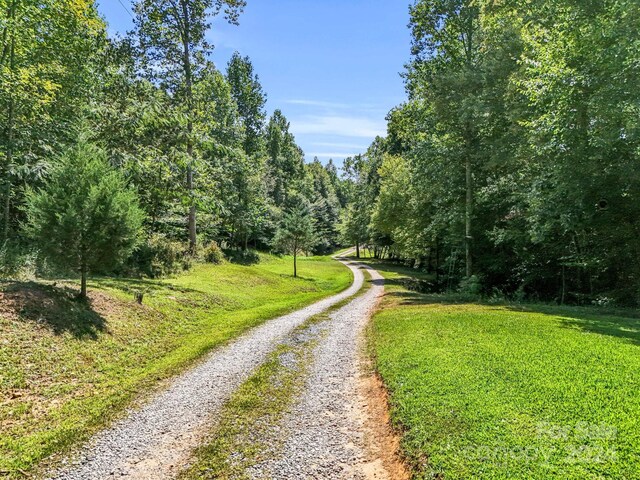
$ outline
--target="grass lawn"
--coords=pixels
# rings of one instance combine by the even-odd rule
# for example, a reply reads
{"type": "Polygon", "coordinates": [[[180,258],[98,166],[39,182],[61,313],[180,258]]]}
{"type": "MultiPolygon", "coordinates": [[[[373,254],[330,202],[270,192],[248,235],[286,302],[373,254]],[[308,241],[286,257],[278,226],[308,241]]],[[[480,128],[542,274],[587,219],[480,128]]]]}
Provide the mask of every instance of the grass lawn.
{"type": "Polygon", "coordinates": [[[0,476],[17,477],[31,470],[42,460],[84,439],[117,416],[135,398],[157,385],[159,381],[179,372],[208,351],[267,319],[280,315],[342,290],[352,283],[352,274],[346,267],[327,257],[299,258],[299,279],[292,278],[292,259],[263,256],[260,264],[252,266],[232,265],[197,265],[187,274],[172,279],[153,281],[104,278],[90,282],[90,301],[88,305],[77,302],[67,284],[0,282],[0,476]],[[134,291],[144,291],[144,305],[138,305],[133,300],[134,291]]]}
{"type": "Polygon", "coordinates": [[[631,315],[609,315],[597,309],[540,306],[518,307],[451,303],[444,297],[423,295],[403,290],[400,279],[413,273],[401,267],[375,264],[389,280],[388,291],[370,329],[370,343],[378,369],[390,391],[393,421],[403,430],[403,450],[417,478],[471,479],[561,479],[640,478],[640,319],[631,315]]]}

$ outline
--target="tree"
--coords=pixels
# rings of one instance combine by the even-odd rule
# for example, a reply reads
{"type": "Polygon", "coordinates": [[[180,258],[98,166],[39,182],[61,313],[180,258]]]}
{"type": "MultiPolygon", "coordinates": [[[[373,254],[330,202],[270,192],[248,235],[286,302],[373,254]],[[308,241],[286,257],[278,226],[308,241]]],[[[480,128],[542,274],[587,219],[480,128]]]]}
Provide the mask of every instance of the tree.
{"type": "Polygon", "coordinates": [[[295,186],[295,182],[304,178],[304,155],[300,147],[296,144],[294,136],[290,131],[290,123],[280,110],[276,109],[270,119],[267,127],[266,138],[268,158],[267,166],[268,172],[269,194],[276,206],[281,207],[286,204],[290,192],[295,186]]]}
{"type": "Polygon", "coordinates": [[[43,188],[27,192],[27,231],[50,261],[62,267],[76,269],[81,275],[81,298],[87,298],[87,276],[92,273],[108,270],[116,266],[130,254],[138,241],[143,219],[143,214],[134,191],[127,186],[121,173],[109,165],[105,151],[88,142],[86,134],[82,134],[76,145],[68,149],[56,162],[43,188]]]}
{"type": "Polygon", "coordinates": [[[356,247],[356,257],[360,259],[360,246],[368,239],[368,230],[369,216],[367,212],[353,204],[351,204],[343,213],[343,215],[340,226],[340,231],[343,241],[356,247]]]}
{"type": "Polygon", "coordinates": [[[298,254],[309,250],[314,247],[315,239],[315,235],[313,227],[313,221],[311,216],[309,207],[302,201],[284,213],[283,218],[277,231],[273,242],[275,247],[294,256],[294,277],[297,277],[297,258],[298,254]]]}
{"type": "Polygon", "coordinates": [[[265,109],[266,95],[263,90],[258,77],[254,72],[252,63],[248,57],[243,57],[236,51],[229,62],[227,68],[227,79],[231,88],[231,93],[237,105],[238,111],[245,128],[244,150],[247,155],[252,156],[263,150],[263,132],[266,115],[265,109]]]}
{"type": "Polygon", "coordinates": [[[141,206],[146,213],[148,234],[167,230],[166,219],[185,195],[183,176],[184,140],[175,134],[183,129],[183,117],[172,105],[172,100],[166,91],[156,87],[152,82],[138,75],[130,39],[119,41],[110,41],[105,53],[105,68],[98,80],[102,87],[97,104],[90,112],[91,129],[100,145],[104,147],[112,164],[122,169],[127,179],[137,190],[141,206]]]}
{"type": "Polygon", "coordinates": [[[93,0],[0,0],[0,172],[2,195],[2,241],[10,238],[20,210],[16,207],[22,203],[22,185],[39,181],[53,152],[59,151],[60,144],[70,140],[67,135],[83,107],[90,100],[96,66],[96,58],[105,35],[105,25],[98,15],[93,0]]]}
{"type": "Polygon", "coordinates": [[[144,54],[143,61],[147,75],[171,93],[177,103],[177,107],[186,115],[185,129],[187,162],[186,169],[186,186],[189,196],[188,228],[190,248],[193,253],[197,244],[196,205],[194,190],[194,168],[196,161],[194,130],[195,111],[194,86],[206,65],[206,57],[213,48],[205,39],[210,26],[210,18],[223,12],[226,19],[233,24],[237,24],[239,15],[247,3],[243,0],[139,0],[135,6],[136,17],[135,24],[140,48],[144,54]]]}
{"type": "Polygon", "coordinates": [[[312,202],[312,210],[314,221],[314,231],[316,232],[317,242],[313,253],[326,254],[333,250],[338,244],[337,225],[338,225],[340,210],[340,204],[333,185],[331,181],[330,175],[324,167],[316,157],[313,162],[305,165],[306,175],[306,179],[305,184],[308,184],[309,192],[304,192],[308,200],[312,202]]]}
{"type": "Polygon", "coordinates": [[[464,164],[464,235],[466,276],[470,277],[473,272],[474,169],[479,148],[478,119],[481,110],[478,105],[482,83],[479,70],[482,33],[479,20],[480,8],[475,0],[421,0],[411,7],[411,25],[413,36],[412,51],[414,58],[407,74],[409,93],[415,98],[424,98],[430,101],[436,118],[456,139],[455,148],[450,148],[446,155],[464,164]]]}

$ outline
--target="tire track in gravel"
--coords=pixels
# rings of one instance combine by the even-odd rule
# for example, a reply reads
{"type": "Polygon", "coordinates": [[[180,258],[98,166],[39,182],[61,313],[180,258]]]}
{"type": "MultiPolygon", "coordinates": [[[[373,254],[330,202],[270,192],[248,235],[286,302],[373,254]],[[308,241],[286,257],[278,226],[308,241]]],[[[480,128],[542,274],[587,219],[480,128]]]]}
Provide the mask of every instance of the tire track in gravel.
{"type": "Polygon", "coordinates": [[[380,439],[370,438],[373,433],[367,424],[369,414],[362,388],[363,365],[362,361],[363,331],[384,290],[383,280],[376,270],[360,265],[371,273],[372,285],[370,289],[331,315],[326,327],[327,331],[313,352],[313,359],[302,395],[278,427],[283,445],[276,454],[249,468],[246,474],[253,479],[321,479],[325,480],[344,479],[390,479],[398,473],[390,474],[372,443],[376,443],[380,439]]]}
{"type": "Polygon", "coordinates": [[[192,451],[198,446],[215,420],[214,416],[237,387],[242,384],[286,335],[310,318],[323,312],[332,306],[356,294],[363,285],[363,273],[356,267],[340,259],[353,272],[354,281],[347,290],[292,313],[269,321],[251,330],[225,346],[216,350],[197,366],[174,380],[168,387],[140,408],[129,412],[125,418],[98,434],[76,454],[63,462],[64,466],[48,475],[48,479],[63,480],[85,480],[119,478],[153,480],[175,477],[188,460],[192,451]]]}

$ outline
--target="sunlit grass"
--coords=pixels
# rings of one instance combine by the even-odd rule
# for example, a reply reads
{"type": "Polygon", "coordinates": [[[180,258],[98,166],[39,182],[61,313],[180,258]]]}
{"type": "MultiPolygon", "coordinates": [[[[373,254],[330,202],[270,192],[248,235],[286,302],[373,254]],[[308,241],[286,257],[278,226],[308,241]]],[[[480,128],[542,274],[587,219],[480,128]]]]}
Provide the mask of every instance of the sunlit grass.
{"type": "Polygon", "coordinates": [[[87,306],[74,300],[69,288],[35,283],[25,284],[6,283],[1,285],[0,314],[0,475],[16,476],[32,468],[41,460],[81,440],[116,417],[131,401],[163,379],[182,370],[205,353],[263,321],[296,309],[344,289],[352,282],[352,274],[346,267],[329,258],[302,258],[299,262],[300,279],[292,278],[292,259],[263,256],[261,263],[253,266],[225,265],[197,265],[186,275],[159,281],[102,278],[90,283],[91,303],[87,306]],[[144,292],[144,305],[137,305],[133,299],[133,292],[144,292]]]}
{"type": "Polygon", "coordinates": [[[541,306],[519,307],[448,303],[441,298],[408,292],[393,282],[399,272],[382,271],[393,283],[371,328],[371,345],[378,369],[391,393],[392,418],[404,432],[402,446],[417,478],[474,479],[535,479],[640,478],[640,321],[636,318],[606,315],[594,309],[541,306]]]}

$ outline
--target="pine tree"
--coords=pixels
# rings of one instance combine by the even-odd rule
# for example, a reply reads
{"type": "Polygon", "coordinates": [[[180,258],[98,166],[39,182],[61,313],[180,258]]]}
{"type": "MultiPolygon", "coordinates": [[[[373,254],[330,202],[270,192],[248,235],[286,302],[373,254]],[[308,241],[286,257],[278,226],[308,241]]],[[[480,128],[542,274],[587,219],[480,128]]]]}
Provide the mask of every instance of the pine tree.
{"type": "Polygon", "coordinates": [[[122,174],[109,165],[106,153],[88,141],[86,134],[82,134],[77,144],[66,151],[56,163],[42,189],[27,191],[27,230],[48,260],[57,265],[77,270],[81,276],[81,298],[86,298],[88,274],[107,270],[115,267],[128,256],[136,245],[142,227],[143,215],[135,193],[128,187],[122,174]]]}

